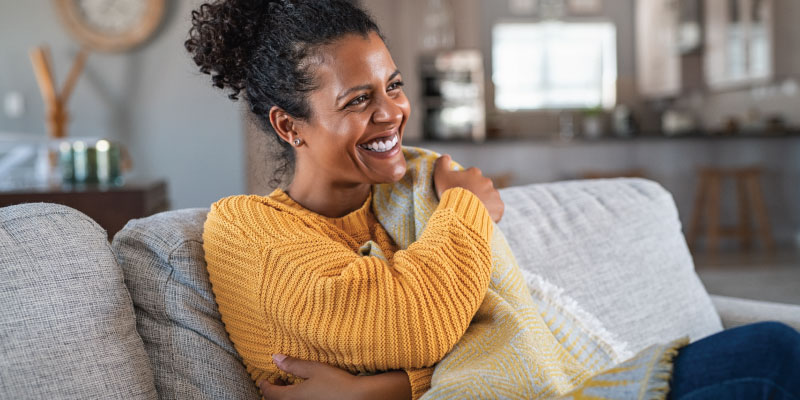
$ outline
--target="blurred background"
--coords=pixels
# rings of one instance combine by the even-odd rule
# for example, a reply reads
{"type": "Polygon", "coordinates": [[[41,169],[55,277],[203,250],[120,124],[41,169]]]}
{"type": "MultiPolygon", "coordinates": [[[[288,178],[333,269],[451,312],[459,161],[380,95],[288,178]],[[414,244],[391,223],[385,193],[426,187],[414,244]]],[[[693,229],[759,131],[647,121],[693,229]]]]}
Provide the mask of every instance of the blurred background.
{"type": "MultiPolygon", "coordinates": [[[[800,1],[790,0],[362,0],[358,3],[376,17],[403,76],[413,108],[404,143],[450,153],[460,163],[479,166],[499,187],[566,180],[633,176],[656,180],[673,194],[701,275],[711,292],[800,303],[800,110],[800,1]]],[[[0,0],[0,206],[28,201],[64,202],[89,214],[113,233],[127,220],[167,209],[206,207],[221,197],[243,193],[267,194],[271,189],[273,142],[250,121],[242,104],[229,101],[194,65],[183,47],[197,0],[0,0]]]]}

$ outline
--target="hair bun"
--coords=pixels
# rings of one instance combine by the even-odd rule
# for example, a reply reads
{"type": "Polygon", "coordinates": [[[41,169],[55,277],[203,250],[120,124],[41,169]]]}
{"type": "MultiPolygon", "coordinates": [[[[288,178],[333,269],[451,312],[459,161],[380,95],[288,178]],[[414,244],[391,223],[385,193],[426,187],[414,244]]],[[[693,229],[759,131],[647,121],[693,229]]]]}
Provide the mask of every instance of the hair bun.
{"type": "Polygon", "coordinates": [[[236,101],[240,92],[245,89],[251,56],[258,43],[257,39],[266,25],[266,18],[271,7],[276,1],[268,0],[219,0],[201,5],[199,9],[192,11],[192,26],[189,32],[189,38],[184,44],[186,49],[192,54],[192,58],[199,67],[201,72],[211,75],[214,86],[223,89],[230,89],[232,93],[228,97],[236,101]]]}

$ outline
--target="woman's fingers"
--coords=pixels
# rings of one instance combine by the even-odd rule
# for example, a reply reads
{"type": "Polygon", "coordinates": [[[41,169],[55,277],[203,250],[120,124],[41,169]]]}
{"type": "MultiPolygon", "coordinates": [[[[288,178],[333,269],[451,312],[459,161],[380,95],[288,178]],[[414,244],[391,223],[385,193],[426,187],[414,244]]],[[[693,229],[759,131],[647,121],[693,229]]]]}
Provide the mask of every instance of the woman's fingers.
{"type": "Polygon", "coordinates": [[[441,168],[447,171],[451,169],[450,165],[452,160],[450,155],[446,154],[445,154],[441,156],[435,161],[434,169],[436,170],[441,168]]]}
{"type": "Polygon", "coordinates": [[[265,399],[272,400],[277,400],[285,398],[287,393],[292,387],[284,385],[271,384],[266,380],[259,383],[262,394],[265,399]]]}
{"type": "Polygon", "coordinates": [[[482,201],[494,222],[499,222],[503,215],[504,211],[504,205],[491,179],[485,177],[479,168],[472,167],[462,171],[452,171],[451,160],[450,156],[445,154],[437,159],[434,168],[434,187],[439,199],[446,190],[455,187],[461,187],[470,191],[474,194],[482,201]]]}
{"type": "Polygon", "coordinates": [[[347,371],[324,363],[299,359],[282,355],[274,354],[273,359],[278,367],[283,371],[295,376],[305,378],[302,382],[288,386],[278,380],[272,385],[266,380],[258,383],[263,395],[268,400],[334,398],[354,398],[365,390],[363,386],[364,380],[360,380],[347,371]]]}
{"type": "Polygon", "coordinates": [[[273,355],[273,360],[279,368],[283,371],[301,378],[306,379],[313,377],[317,371],[328,366],[322,363],[304,360],[279,354],[273,355]]]}

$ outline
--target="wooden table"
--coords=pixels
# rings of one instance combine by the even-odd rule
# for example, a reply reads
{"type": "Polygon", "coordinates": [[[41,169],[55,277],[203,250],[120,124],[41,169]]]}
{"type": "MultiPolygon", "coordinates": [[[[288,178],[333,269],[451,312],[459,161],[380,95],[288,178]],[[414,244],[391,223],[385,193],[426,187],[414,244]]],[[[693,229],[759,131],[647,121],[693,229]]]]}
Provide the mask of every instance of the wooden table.
{"type": "Polygon", "coordinates": [[[0,207],[33,202],[44,202],[62,204],[73,208],[82,212],[91,218],[107,231],[109,238],[113,237],[129,220],[149,216],[169,209],[169,204],[166,183],[161,180],[144,182],[133,182],[120,186],[88,185],[55,186],[43,187],[22,188],[4,191],[0,191],[0,207]]]}

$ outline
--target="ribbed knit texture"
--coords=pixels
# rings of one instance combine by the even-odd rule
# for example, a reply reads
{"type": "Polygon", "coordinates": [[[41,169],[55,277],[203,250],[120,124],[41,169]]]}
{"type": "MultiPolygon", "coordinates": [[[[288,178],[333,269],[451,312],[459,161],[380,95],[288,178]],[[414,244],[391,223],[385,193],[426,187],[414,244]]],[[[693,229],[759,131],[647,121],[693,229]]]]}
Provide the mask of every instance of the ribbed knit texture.
{"type": "MultiPolygon", "coordinates": [[[[643,350],[632,358],[618,365],[612,346],[585,325],[581,319],[553,298],[531,295],[509,246],[499,229],[495,229],[491,240],[492,272],[488,290],[468,329],[442,360],[437,363],[431,379],[431,386],[420,399],[551,399],[663,399],[667,393],[672,363],[678,348],[687,342],[684,338],[662,345],[655,345],[643,350]]],[[[438,203],[433,184],[433,171],[438,154],[422,149],[404,147],[404,153],[408,168],[405,176],[398,182],[373,187],[373,208],[375,216],[401,249],[413,247],[417,240],[425,236],[438,203]]],[[[539,245],[534,240],[529,246],[539,245]]]]}
{"type": "Polygon", "coordinates": [[[204,230],[204,248],[212,287],[227,331],[253,379],[275,381],[278,377],[295,383],[298,379],[279,370],[270,357],[275,353],[324,362],[359,374],[401,369],[408,373],[414,400],[429,388],[434,364],[446,355],[464,333],[486,294],[492,267],[490,242],[493,232],[492,221],[480,200],[467,190],[455,188],[445,192],[420,238],[405,250],[400,250],[373,214],[371,195],[361,208],[341,218],[327,218],[305,209],[279,189],[268,196],[236,196],[223,199],[212,206],[204,230]]]}

